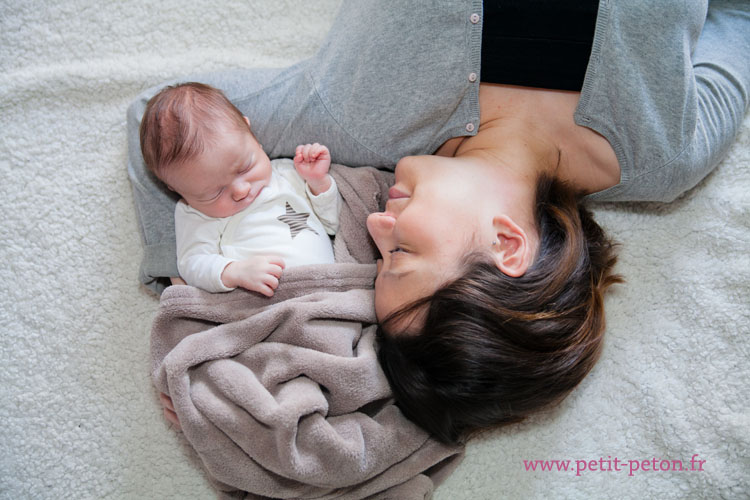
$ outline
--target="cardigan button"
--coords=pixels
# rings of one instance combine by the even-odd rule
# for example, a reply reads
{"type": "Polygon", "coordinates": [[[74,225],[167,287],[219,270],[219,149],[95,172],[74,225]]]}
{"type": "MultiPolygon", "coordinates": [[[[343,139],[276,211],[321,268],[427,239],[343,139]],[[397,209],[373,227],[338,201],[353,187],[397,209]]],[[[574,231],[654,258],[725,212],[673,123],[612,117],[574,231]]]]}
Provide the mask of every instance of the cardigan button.
{"type": "Polygon", "coordinates": [[[480,18],[480,17],[477,13],[473,13],[470,17],[470,21],[472,24],[476,24],[479,22],[480,18]]]}
{"type": "Polygon", "coordinates": [[[468,79],[471,83],[476,82],[477,78],[477,74],[474,72],[473,72],[469,74],[468,79]]]}
{"type": "Polygon", "coordinates": [[[475,128],[474,124],[473,123],[470,123],[466,124],[465,128],[467,132],[473,132],[475,128]]]}

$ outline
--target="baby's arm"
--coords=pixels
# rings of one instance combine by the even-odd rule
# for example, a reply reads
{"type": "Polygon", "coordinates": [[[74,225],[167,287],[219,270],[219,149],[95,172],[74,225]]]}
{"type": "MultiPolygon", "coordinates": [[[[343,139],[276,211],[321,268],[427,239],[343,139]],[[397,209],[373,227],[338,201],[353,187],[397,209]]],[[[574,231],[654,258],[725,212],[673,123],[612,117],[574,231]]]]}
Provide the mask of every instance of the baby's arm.
{"type": "Polygon", "coordinates": [[[330,167],[331,159],[329,149],[325,146],[317,143],[313,144],[301,145],[296,148],[296,154],[294,160],[295,169],[307,184],[307,195],[313,209],[326,230],[327,233],[332,235],[337,232],[340,197],[334,179],[328,174],[330,167]]]}
{"type": "Polygon", "coordinates": [[[283,259],[272,257],[253,257],[239,261],[222,256],[218,245],[227,220],[208,217],[182,202],[178,202],[175,211],[175,221],[178,268],[181,276],[190,285],[195,286],[210,292],[221,292],[230,291],[238,286],[269,296],[273,295],[284,266],[283,259]]]}
{"type": "Polygon", "coordinates": [[[232,290],[223,284],[221,280],[221,274],[223,270],[232,260],[222,255],[219,249],[219,243],[226,221],[208,217],[199,212],[180,201],[175,208],[175,225],[177,260],[177,265],[180,276],[191,286],[195,286],[210,292],[222,292],[232,290]]]}

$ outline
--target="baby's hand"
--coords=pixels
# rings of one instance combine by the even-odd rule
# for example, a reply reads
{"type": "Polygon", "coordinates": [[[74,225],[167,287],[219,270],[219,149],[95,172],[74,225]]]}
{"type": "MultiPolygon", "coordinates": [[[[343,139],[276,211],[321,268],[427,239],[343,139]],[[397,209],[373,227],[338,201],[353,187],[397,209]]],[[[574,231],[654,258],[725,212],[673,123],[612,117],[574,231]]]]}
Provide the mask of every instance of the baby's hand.
{"type": "Polygon", "coordinates": [[[328,190],[331,185],[331,181],[328,175],[331,161],[330,153],[327,147],[317,143],[313,144],[301,145],[296,148],[294,160],[295,168],[301,177],[306,181],[315,196],[328,190]]]}
{"type": "Polygon", "coordinates": [[[284,262],[281,258],[275,257],[251,257],[244,260],[232,262],[225,267],[221,275],[221,279],[225,286],[232,288],[239,287],[258,292],[268,297],[273,296],[275,290],[278,286],[282,271],[284,268],[284,262]]]}

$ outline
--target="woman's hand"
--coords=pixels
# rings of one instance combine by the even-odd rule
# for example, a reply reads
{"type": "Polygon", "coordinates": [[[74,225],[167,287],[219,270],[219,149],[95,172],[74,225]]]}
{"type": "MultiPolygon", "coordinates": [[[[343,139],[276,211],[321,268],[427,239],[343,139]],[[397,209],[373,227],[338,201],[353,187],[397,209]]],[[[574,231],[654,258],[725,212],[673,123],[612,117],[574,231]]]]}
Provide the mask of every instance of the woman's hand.
{"type": "Polygon", "coordinates": [[[297,172],[307,183],[312,193],[316,196],[328,190],[331,185],[331,180],[328,174],[330,168],[331,158],[330,153],[327,147],[318,143],[297,146],[294,159],[294,165],[297,172]]]}
{"type": "Polygon", "coordinates": [[[181,428],[179,420],[175,412],[173,404],[171,398],[162,392],[160,395],[160,401],[163,406],[163,413],[165,418],[179,431],[181,431],[181,428]]]}

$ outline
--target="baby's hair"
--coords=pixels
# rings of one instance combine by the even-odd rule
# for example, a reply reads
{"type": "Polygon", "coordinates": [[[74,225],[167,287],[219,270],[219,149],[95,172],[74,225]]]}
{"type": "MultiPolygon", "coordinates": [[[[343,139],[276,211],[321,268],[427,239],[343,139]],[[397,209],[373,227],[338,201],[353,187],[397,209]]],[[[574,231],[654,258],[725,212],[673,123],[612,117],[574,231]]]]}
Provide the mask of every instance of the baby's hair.
{"type": "Polygon", "coordinates": [[[201,154],[216,138],[216,132],[220,130],[217,125],[222,124],[249,131],[249,127],[242,114],[226,97],[219,89],[201,83],[190,82],[166,87],[148,101],[140,127],[140,140],[142,153],[145,164],[160,179],[166,168],[176,166],[201,154]]]}
{"type": "Polygon", "coordinates": [[[616,260],[615,247],[573,191],[560,181],[546,177],[540,180],[537,190],[536,224],[540,235],[540,248],[533,265],[523,276],[516,278],[505,275],[482,252],[471,255],[462,276],[439,289],[432,295],[407,305],[386,319],[378,330],[380,363],[391,385],[397,403],[406,416],[445,442],[463,441],[475,433],[488,428],[520,421],[535,412],[558,403],[577,386],[594,365],[600,353],[605,325],[604,320],[603,293],[611,285],[623,280],[611,272],[616,260]],[[423,316],[425,322],[417,333],[393,332],[415,313],[423,316]]]}

